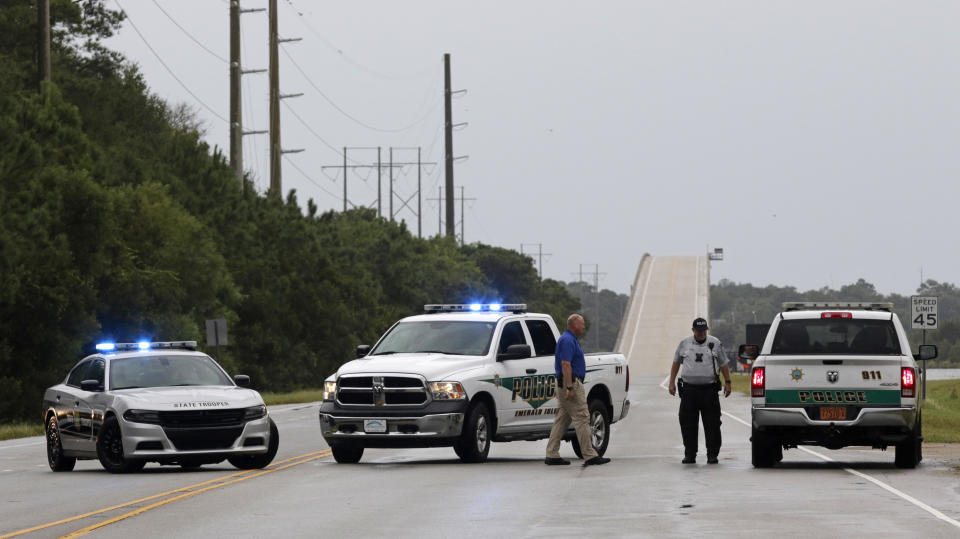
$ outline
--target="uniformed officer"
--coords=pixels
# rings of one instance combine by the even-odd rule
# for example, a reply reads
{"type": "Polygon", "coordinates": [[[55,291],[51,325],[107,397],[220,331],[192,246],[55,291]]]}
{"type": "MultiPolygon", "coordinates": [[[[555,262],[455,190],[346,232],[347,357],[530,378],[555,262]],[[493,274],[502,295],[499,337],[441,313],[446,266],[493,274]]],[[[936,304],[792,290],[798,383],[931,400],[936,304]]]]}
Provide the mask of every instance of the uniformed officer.
{"type": "Polygon", "coordinates": [[[724,398],[728,397],[731,391],[731,382],[728,361],[720,340],[707,334],[708,326],[704,318],[696,318],[692,325],[693,334],[680,342],[675,354],[669,378],[669,394],[674,395],[677,391],[677,375],[682,364],[683,369],[679,382],[680,403],[679,419],[685,451],[684,464],[695,463],[698,446],[698,416],[702,417],[708,464],[718,464],[718,455],[721,445],[721,412],[718,394],[720,390],[719,374],[723,375],[723,386],[724,398]]]}
{"type": "Polygon", "coordinates": [[[578,339],[585,331],[585,321],[581,315],[573,314],[568,318],[567,329],[556,342],[555,367],[558,388],[557,392],[558,406],[546,451],[545,463],[549,465],[569,465],[570,461],[561,457],[559,453],[560,444],[571,422],[573,423],[584,461],[584,466],[604,464],[610,462],[609,458],[599,456],[593,447],[589,419],[589,412],[583,383],[586,372],[585,357],[578,339]]]}

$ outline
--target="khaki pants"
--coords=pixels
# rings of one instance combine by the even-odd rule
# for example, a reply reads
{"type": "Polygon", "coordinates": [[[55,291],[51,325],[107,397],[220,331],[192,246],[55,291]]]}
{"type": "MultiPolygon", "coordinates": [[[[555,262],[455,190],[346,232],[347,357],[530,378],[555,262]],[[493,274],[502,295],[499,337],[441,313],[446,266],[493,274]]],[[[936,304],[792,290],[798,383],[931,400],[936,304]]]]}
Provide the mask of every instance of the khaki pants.
{"type": "MultiPolygon", "coordinates": [[[[575,396],[571,399],[566,396],[567,390],[559,386],[557,391],[558,409],[553,425],[546,451],[546,458],[560,458],[559,451],[560,444],[572,421],[580,446],[583,459],[588,460],[599,455],[592,446],[589,413],[583,385],[579,379],[575,379],[573,392],[575,396]]],[[[562,385],[562,378],[557,382],[562,385]]]]}

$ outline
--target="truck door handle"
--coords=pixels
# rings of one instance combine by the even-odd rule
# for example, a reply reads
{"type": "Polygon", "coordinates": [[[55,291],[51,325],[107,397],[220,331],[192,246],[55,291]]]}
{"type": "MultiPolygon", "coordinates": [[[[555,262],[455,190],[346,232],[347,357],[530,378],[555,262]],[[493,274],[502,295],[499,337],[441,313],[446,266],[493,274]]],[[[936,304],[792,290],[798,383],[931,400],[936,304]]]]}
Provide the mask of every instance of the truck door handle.
{"type": "Polygon", "coordinates": [[[537,369],[533,368],[529,368],[525,370],[527,374],[533,374],[537,372],[537,369]]]}

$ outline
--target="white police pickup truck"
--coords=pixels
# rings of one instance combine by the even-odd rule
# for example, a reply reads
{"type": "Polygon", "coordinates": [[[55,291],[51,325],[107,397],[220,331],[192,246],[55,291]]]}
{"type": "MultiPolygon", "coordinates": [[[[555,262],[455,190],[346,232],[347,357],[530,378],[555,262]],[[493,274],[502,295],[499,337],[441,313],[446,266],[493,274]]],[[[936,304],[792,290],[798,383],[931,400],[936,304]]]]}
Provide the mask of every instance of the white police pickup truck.
{"type": "MultiPolygon", "coordinates": [[[[358,359],[348,362],[325,381],[324,400],[318,413],[322,434],[338,463],[358,463],[366,447],[386,448],[451,446],[464,462],[485,462],[492,441],[536,440],[548,438],[557,409],[554,351],[559,333],[550,315],[527,313],[524,304],[471,304],[467,305],[425,305],[426,314],[404,318],[393,325],[372,348],[364,344],[357,348],[358,359]]],[[[611,424],[624,418],[628,412],[629,371],[624,356],[616,353],[587,354],[585,388],[590,414],[593,447],[603,456],[609,442],[611,424]]],[[[571,427],[567,435],[579,457],[580,449],[571,427]]]]}
{"type": "Polygon", "coordinates": [[[912,355],[904,330],[890,303],[858,303],[848,302],[814,303],[792,302],[783,304],[783,311],[775,317],[763,345],[741,345],[741,356],[751,357],[759,352],[751,371],[752,429],[752,462],[755,467],[769,467],[782,460],[782,449],[812,444],[834,450],[849,446],[867,446],[879,449],[895,446],[895,465],[904,468],[915,468],[922,458],[922,430],[918,391],[917,360],[935,359],[937,352],[935,345],[921,345],[918,354],[912,355]]]}

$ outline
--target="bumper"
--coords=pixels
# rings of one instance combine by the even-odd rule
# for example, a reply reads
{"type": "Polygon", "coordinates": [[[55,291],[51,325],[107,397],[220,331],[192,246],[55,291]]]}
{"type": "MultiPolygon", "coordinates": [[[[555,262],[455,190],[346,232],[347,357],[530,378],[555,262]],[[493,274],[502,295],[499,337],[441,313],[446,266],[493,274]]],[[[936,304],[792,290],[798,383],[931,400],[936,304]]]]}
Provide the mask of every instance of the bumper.
{"type": "Polygon", "coordinates": [[[916,408],[862,408],[855,419],[848,421],[829,421],[811,420],[803,408],[753,408],[753,425],[761,429],[768,427],[879,427],[909,430],[913,428],[916,421],[917,413],[916,408]]]}
{"type": "Polygon", "coordinates": [[[183,429],[175,432],[166,430],[160,425],[131,422],[120,418],[124,454],[126,458],[152,461],[175,460],[181,457],[225,457],[234,455],[266,453],[269,449],[270,421],[269,415],[261,419],[250,421],[232,430],[201,428],[183,429]],[[176,445],[171,437],[176,437],[176,445]]]}
{"type": "Polygon", "coordinates": [[[622,406],[621,412],[617,421],[621,421],[622,420],[628,415],[630,407],[630,403],[629,399],[625,399],[622,406]]]}
{"type": "Polygon", "coordinates": [[[331,403],[324,403],[319,410],[319,419],[322,435],[328,444],[346,444],[364,447],[417,447],[450,446],[457,440],[462,432],[467,402],[453,402],[433,403],[424,408],[406,411],[368,408],[359,409],[337,406],[331,403]],[[365,421],[378,420],[385,428],[385,432],[366,432],[365,421]]]}

